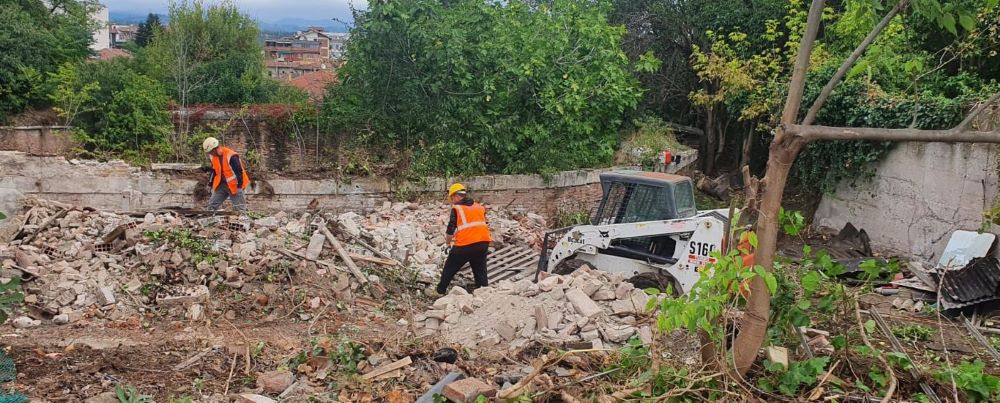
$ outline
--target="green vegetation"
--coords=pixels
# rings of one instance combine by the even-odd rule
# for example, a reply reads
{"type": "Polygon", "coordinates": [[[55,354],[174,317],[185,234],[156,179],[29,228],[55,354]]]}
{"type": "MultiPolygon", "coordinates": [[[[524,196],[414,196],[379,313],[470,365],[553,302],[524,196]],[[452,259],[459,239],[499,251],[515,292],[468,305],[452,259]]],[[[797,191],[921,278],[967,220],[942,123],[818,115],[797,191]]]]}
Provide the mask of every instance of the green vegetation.
{"type": "Polygon", "coordinates": [[[12,278],[4,283],[0,283],[0,324],[7,320],[10,310],[16,304],[22,303],[24,300],[24,294],[18,291],[17,291],[21,283],[21,278],[12,278]]]}
{"type": "Polygon", "coordinates": [[[608,3],[559,0],[542,4],[528,1],[492,3],[472,0],[445,2],[426,0],[406,0],[387,3],[377,2],[355,15],[356,26],[346,52],[349,61],[340,72],[344,84],[333,87],[325,110],[331,126],[351,131],[357,141],[375,150],[382,146],[386,159],[398,150],[412,151],[413,170],[419,173],[463,174],[541,172],[609,164],[618,141],[617,133],[628,111],[638,104],[642,91],[632,71],[653,69],[658,62],[650,56],[631,64],[618,46],[625,29],[607,24],[608,3]]]}
{"type": "Polygon", "coordinates": [[[133,386],[123,386],[120,384],[115,386],[115,395],[120,403],[152,403],[153,401],[152,397],[147,395],[143,395],[133,386]]]}

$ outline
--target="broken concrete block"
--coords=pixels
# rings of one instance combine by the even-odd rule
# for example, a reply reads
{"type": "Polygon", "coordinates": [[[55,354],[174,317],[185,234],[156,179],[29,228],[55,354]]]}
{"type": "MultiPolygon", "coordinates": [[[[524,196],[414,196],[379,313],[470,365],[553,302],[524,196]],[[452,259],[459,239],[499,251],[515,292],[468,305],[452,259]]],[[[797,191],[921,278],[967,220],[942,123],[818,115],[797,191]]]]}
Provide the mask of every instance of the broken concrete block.
{"type": "Polygon", "coordinates": [[[222,221],[219,216],[211,216],[209,217],[201,218],[197,220],[200,226],[205,227],[210,227],[218,224],[222,221]]]}
{"type": "Polygon", "coordinates": [[[558,330],[561,328],[560,325],[563,319],[563,313],[558,311],[547,314],[547,329],[558,330]]]}
{"type": "Polygon", "coordinates": [[[327,238],[321,233],[317,232],[312,235],[309,243],[306,250],[305,255],[306,259],[312,260],[316,260],[320,255],[323,249],[323,246],[327,238]]]}
{"type": "Polygon", "coordinates": [[[639,328],[637,333],[640,340],[646,345],[652,344],[653,340],[653,334],[651,328],[648,326],[643,326],[639,328]]]}
{"type": "Polygon", "coordinates": [[[784,347],[774,346],[770,346],[765,348],[765,358],[773,363],[781,364],[786,370],[789,365],[788,350],[784,347]]]}
{"type": "Polygon", "coordinates": [[[443,321],[447,316],[447,315],[446,311],[442,310],[427,310],[424,315],[428,318],[438,319],[436,320],[443,321]]]}
{"type": "Polygon", "coordinates": [[[273,399],[269,398],[265,396],[254,394],[241,394],[236,396],[239,403],[277,403],[277,401],[273,399]]]}
{"type": "Polygon", "coordinates": [[[291,372],[285,371],[270,371],[259,374],[257,378],[257,386],[262,388],[265,393],[277,395],[281,393],[291,385],[294,380],[294,376],[291,372]]]}
{"type": "MultiPolygon", "coordinates": [[[[600,327],[599,330],[605,340],[614,343],[622,343],[626,341],[635,334],[637,328],[627,325],[606,325],[600,327]]],[[[583,336],[585,332],[581,332],[581,336],[583,336]]]]}
{"type": "Polygon", "coordinates": [[[612,300],[616,299],[615,291],[608,288],[603,288],[598,290],[591,295],[591,298],[596,301],[605,301],[612,300]]]}
{"type": "Polygon", "coordinates": [[[454,302],[454,298],[450,296],[446,296],[439,298],[433,303],[432,307],[435,309],[442,310],[446,309],[454,302]]]}
{"type": "Polygon", "coordinates": [[[534,311],[536,324],[535,329],[540,331],[548,327],[548,320],[546,312],[544,308],[540,306],[536,306],[534,311]]]}
{"type": "Polygon", "coordinates": [[[98,303],[103,306],[111,305],[116,303],[116,299],[114,293],[111,288],[105,287],[100,287],[97,291],[96,295],[98,303]]]}
{"type": "Polygon", "coordinates": [[[547,292],[551,290],[557,286],[561,280],[561,276],[552,275],[540,280],[537,284],[541,291],[547,292]]]}
{"type": "Polygon", "coordinates": [[[204,319],[204,307],[200,304],[193,304],[187,309],[186,317],[190,320],[195,321],[199,321],[204,319]]]}
{"type": "Polygon", "coordinates": [[[199,285],[191,289],[187,295],[177,296],[171,296],[163,297],[158,299],[158,304],[166,306],[173,305],[185,305],[195,303],[204,303],[208,301],[210,292],[208,287],[204,285],[199,285]]]}
{"type": "Polygon", "coordinates": [[[615,291],[615,297],[620,300],[627,298],[629,294],[634,288],[632,284],[627,282],[623,282],[618,285],[615,291]]]}
{"type": "Polygon", "coordinates": [[[508,341],[512,340],[514,337],[517,329],[512,325],[505,321],[502,321],[494,325],[494,330],[504,339],[508,341]]]}
{"type": "Polygon", "coordinates": [[[25,316],[21,316],[12,320],[12,324],[14,328],[23,329],[32,328],[40,325],[41,321],[33,319],[29,317],[25,316]]]}
{"type": "Polygon", "coordinates": [[[455,402],[463,403],[466,402],[475,402],[480,395],[489,398],[496,396],[497,391],[496,388],[476,378],[469,378],[453,382],[445,386],[442,394],[447,398],[455,402]]]}
{"type": "Polygon", "coordinates": [[[574,288],[566,292],[566,297],[570,302],[578,313],[587,317],[592,317],[597,315],[602,312],[601,308],[582,291],[574,288]]]}

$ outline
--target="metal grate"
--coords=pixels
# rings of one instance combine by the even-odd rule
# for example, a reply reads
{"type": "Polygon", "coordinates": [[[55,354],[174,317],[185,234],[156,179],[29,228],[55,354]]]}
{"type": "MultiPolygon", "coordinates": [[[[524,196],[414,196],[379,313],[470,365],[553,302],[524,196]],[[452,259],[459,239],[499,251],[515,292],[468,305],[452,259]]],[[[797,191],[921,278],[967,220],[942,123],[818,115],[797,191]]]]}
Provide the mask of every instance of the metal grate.
{"type": "Polygon", "coordinates": [[[547,271],[549,270],[548,266],[548,262],[551,250],[555,248],[557,242],[567,233],[575,227],[571,226],[545,232],[543,239],[542,247],[537,266],[538,267],[535,278],[537,282],[538,272],[547,271]]]}

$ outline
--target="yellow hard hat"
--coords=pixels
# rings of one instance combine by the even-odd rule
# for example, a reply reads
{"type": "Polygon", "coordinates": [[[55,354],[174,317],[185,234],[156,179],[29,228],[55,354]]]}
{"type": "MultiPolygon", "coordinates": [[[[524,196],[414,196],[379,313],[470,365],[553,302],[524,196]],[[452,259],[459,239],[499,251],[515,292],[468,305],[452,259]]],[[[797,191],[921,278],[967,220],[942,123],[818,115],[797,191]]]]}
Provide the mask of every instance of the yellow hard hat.
{"type": "Polygon", "coordinates": [[[464,192],[466,191],[466,187],[460,183],[456,183],[452,185],[451,185],[448,191],[448,197],[450,197],[459,192],[464,192]]]}
{"type": "Polygon", "coordinates": [[[207,153],[219,146],[219,140],[213,137],[207,137],[203,142],[202,147],[204,152],[207,153]]]}

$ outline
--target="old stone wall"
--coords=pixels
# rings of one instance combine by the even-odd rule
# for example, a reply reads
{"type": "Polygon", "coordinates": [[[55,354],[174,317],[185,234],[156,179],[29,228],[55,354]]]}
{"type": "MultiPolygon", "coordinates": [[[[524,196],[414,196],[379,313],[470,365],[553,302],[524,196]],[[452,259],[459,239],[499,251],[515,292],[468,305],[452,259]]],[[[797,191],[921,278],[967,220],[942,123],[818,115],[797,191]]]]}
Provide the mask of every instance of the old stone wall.
{"type": "MultiPolygon", "coordinates": [[[[336,211],[376,209],[385,202],[404,199],[444,202],[444,191],[454,181],[461,181],[472,190],[474,196],[491,205],[509,208],[521,208],[551,217],[560,207],[575,210],[592,208],[600,198],[599,170],[562,171],[549,178],[533,175],[496,175],[467,178],[429,178],[419,182],[394,183],[385,178],[323,179],[306,179],[272,176],[265,179],[253,178],[249,198],[252,209],[264,211],[301,210],[312,204],[317,208],[336,211]]],[[[118,161],[106,162],[67,160],[63,157],[31,155],[19,152],[0,151],[0,167],[4,168],[0,181],[0,189],[11,189],[27,197],[37,197],[101,209],[131,211],[175,206],[201,209],[207,202],[196,200],[195,190],[204,187],[205,174],[198,172],[175,174],[145,171],[118,161]]]]}
{"type": "Polygon", "coordinates": [[[70,127],[64,126],[8,126],[0,128],[0,151],[21,151],[33,154],[52,155],[65,154],[77,145],[70,131],[70,127]]]}
{"type": "Polygon", "coordinates": [[[900,143],[878,164],[876,177],[869,183],[856,185],[841,184],[833,194],[824,195],[815,216],[815,223],[820,226],[836,230],[848,222],[867,231],[874,244],[908,255],[937,260],[954,230],[978,230],[983,222],[983,212],[990,207],[998,194],[997,149],[992,145],[929,143],[900,143]]]}
{"type": "Polygon", "coordinates": [[[190,133],[202,132],[214,134],[225,145],[237,150],[253,165],[254,171],[285,172],[294,172],[314,169],[330,159],[330,155],[336,152],[336,145],[330,136],[317,134],[314,127],[294,123],[291,118],[291,107],[283,105],[255,105],[253,109],[243,110],[218,106],[192,106],[189,111],[174,111],[174,121],[179,131],[185,119],[190,126],[190,133]]]}

